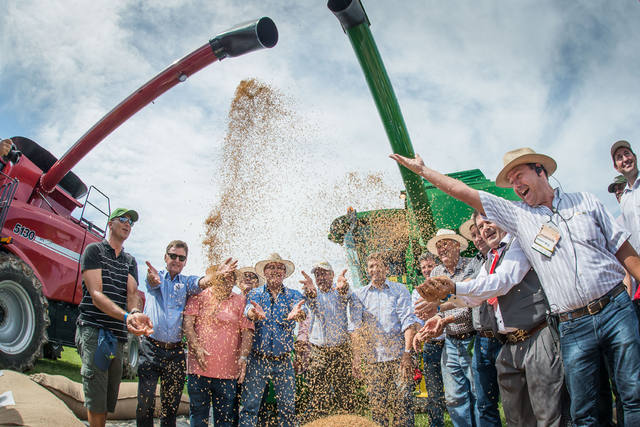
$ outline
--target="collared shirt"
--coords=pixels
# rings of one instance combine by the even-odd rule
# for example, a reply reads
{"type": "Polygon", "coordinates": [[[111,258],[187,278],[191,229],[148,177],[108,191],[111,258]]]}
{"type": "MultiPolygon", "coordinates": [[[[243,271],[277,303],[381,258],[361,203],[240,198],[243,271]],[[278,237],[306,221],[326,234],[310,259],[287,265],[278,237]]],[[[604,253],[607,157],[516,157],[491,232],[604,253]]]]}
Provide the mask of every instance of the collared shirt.
{"type": "Polygon", "coordinates": [[[553,313],[562,313],[586,306],[591,301],[601,297],[622,281],[626,272],[615,255],[630,234],[620,226],[597,198],[589,193],[565,193],[555,188],[552,204],[553,210],[545,206],[532,207],[523,202],[512,202],[483,191],[479,192],[484,211],[489,219],[508,232],[515,235],[524,253],[538,275],[545,292],[553,313]],[[543,224],[548,224],[557,229],[561,236],[553,254],[550,258],[534,250],[531,245],[543,224]]]}
{"type": "Polygon", "coordinates": [[[187,297],[200,293],[201,289],[198,284],[200,277],[195,275],[189,276],[178,274],[172,279],[168,271],[162,270],[158,273],[161,280],[159,285],[152,287],[145,278],[145,282],[147,290],[144,312],[151,320],[154,327],[154,333],[150,336],[159,341],[169,343],[173,343],[181,341],[183,336],[182,331],[183,311],[186,305],[187,297]]]}
{"type": "MultiPolygon", "coordinates": [[[[455,308],[457,309],[447,310],[442,312],[443,317],[454,316],[454,321],[446,325],[445,328],[446,333],[450,335],[457,335],[472,332],[474,329],[472,321],[471,310],[468,308],[455,308]]],[[[448,269],[442,264],[437,265],[431,272],[431,277],[444,276],[448,277],[454,281],[460,281],[470,277],[473,272],[468,269],[470,258],[460,257],[458,263],[455,268],[453,273],[450,273],[448,269]]]]}
{"type": "Polygon", "coordinates": [[[467,272],[464,274],[469,278],[473,278],[477,277],[480,272],[483,268],[486,261],[486,257],[482,255],[479,251],[473,258],[470,258],[467,267],[467,272]]]}
{"type": "Polygon", "coordinates": [[[335,288],[335,284],[328,292],[324,292],[318,289],[316,298],[307,298],[306,304],[310,311],[309,338],[309,342],[314,345],[321,346],[328,346],[332,347],[344,344],[349,340],[348,325],[347,308],[354,312],[354,295],[350,288],[346,295],[339,294],[335,288]]]}
{"type": "MultiPolygon", "coordinates": [[[[137,281],[137,264],[135,258],[122,249],[117,257],[115,251],[106,239],[87,245],[81,257],[81,271],[101,269],[102,293],[122,309],[127,311],[127,288],[128,276],[130,275],[137,281]]],[[[114,318],[106,314],[95,306],[83,280],[82,285],[83,295],[79,307],[80,314],[77,321],[78,325],[87,325],[97,328],[104,328],[110,330],[118,340],[125,341],[127,337],[127,328],[123,321],[114,318]]]]}
{"type": "Polygon", "coordinates": [[[640,183],[640,175],[635,181],[632,187],[626,186],[620,200],[621,217],[625,228],[632,233],[628,241],[634,248],[640,254],[640,183]]]}
{"type": "MultiPolygon", "coordinates": [[[[502,258],[492,275],[484,267],[477,277],[469,282],[456,282],[456,300],[470,307],[481,305],[487,299],[507,294],[513,287],[520,283],[531,269],[531,265],[522,250],[518,242],[514,239],[505,254],[506,244],[497,249],[498,256],[502,258]]],[[[499,331],[504,333],[516,330],[513,328],[505,328],[498,303],[495,313],[499,331]]],[[[513,237],[508,234],[502,239],[501,243],[508,243],[513,237]]],[[[493,262],[494,254],[489,253],[489,262],[493,262]]]]}
{"type": "Polygon", "coordinates": [[[260,305],[265,313],[267,319],[255,321],[255,331],[253,347],[253,351],[268,356],[280,356],[293,351],[294,333],[296,322],[292,320],[287,320],[287,317],[294,307],[303,297],[299,291],[284,286],[274,299],[266,284],[251,290],[247,296],[247,303],[244,310],[245,317],[252,306],[251,301],[260,305]]]}
{"type": "Polygon", "coordinates": [[[399,359],[402,355],[404,350],[404,331],[420,321],[413,313],[410,294],[407,288],[402,284],[391,281],[387,279],[381,288],[374,286],[371,282],[367,285],[353,291],[361,304],[361,309],[351,313],[349,329],[352,331],[361,327],[366,329],[372,344],[372,362],[385,362],[399,359]]]}

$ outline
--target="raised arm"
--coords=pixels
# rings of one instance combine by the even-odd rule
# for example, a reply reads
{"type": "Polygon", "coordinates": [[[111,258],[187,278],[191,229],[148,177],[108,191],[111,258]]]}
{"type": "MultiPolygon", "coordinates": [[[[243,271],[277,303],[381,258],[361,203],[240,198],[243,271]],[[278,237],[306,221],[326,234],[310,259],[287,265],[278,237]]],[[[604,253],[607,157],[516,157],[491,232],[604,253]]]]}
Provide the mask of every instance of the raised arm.
{"type": "Polygon", "coordinates": [[[477,210],[484,215],[484,212],[478,191],[468,186],[462,182],[434,170],[426,166],[422,158],[417,153],[414,159],[413,159],[393,153],[389,157],[397,162],[401,165],[426,179],[437,188],[477,210]]]}

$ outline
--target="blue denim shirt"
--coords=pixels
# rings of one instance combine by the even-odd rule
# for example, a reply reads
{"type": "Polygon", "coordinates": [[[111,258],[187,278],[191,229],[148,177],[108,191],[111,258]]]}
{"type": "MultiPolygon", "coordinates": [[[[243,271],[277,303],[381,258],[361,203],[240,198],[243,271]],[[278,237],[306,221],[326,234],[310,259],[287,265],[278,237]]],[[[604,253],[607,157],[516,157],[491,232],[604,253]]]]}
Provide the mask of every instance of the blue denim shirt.
{"type": "Polygon", "coordinates": [[[287,287],[283,285],[282,291],[274,299],[265,284],[250,291],[247,297],[247,302],[244,313],[245,317],[252,306],[251,301],[255,302],[261,306],[265,313],[266,319],[259,321],[255,321],[255,327],[254,340],[252,350],[261,354],[272,356],[280,356],[293,351],[295,321],[286,320],[287,316],[298,302],[304,298],[299,291],[287,287]]]}
{"type": "Polygon", "coordinates": [[[187,297],[199,293],[201,289],[198,284],[200,276],[189,276],[178,274],[172,279],[167,271],[162,270],[158,273],[162,281],[157,287],[151,287],[145,278],[145,283],[147,288],[144,312],[151,319],[154,329],[154,333],[150,336],[159,341],[170,343],[178,342],[182,340],[182,331],[183,311],[186,305],[187,297]]]}
{"type": "Polygon", "coordinates": [[[419,324],[419,320],[413,312],[410,293],[405,286],[387,279],[381,290],[371,284],[355,290],[354,293],[362,305],[362,309],[356,312],[352,311],[349,329],[353,331],[363,326],[368,327],[369,331],[373,354],[373,362],[383,362],[400,359],[404,350],[404,331],[415,323],[419,324]]]}

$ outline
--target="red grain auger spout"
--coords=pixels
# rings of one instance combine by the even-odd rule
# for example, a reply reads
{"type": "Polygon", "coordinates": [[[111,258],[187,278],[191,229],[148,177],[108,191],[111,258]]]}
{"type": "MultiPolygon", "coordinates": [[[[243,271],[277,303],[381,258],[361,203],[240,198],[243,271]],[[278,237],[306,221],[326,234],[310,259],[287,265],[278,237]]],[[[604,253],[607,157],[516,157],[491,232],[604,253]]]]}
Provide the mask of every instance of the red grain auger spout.
{"type": "Polygon", "coordinates": [[[47,193],[51,192],[64,176],[91,150],[115,129],[141,109],[172,87],[184,81],[190,76],[217,60],[221,60],[227,57],[236,57],[252,51],[275,46],[278,40],[278,32],[275,24],[268,16],[256,20],[240,24],[218,35],[201,47],[172,64],[159,74],[142,86],[108,113],[77,141],[40,179],[39,188],[47,193]]]}

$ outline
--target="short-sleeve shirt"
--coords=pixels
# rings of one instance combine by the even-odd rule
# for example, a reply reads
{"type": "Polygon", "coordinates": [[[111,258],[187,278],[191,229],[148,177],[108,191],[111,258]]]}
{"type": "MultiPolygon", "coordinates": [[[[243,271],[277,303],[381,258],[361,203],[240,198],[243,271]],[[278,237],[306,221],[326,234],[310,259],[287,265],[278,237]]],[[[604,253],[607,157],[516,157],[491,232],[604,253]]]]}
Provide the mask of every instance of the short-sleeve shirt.
{"type": "MultiPolygon", "coordinates": [[[[455,321],[446,325],[445,330],[448,335],[458,335],[473,332],[474,328],[472,320],[471,308],[463,307],[444,311],[441,313],[445,316],[453,316],[457,319],[455,321]]],[[[431,272],[431,277],[445,276],[454,281],[460,281],[472,277],[474,271],[468,268],[471,259],[463,257],[459,257],[459,261],[455,268],[453,273],[450,273],[448,269],[442,264],[437,265],[431,272]]]]}
{"type": "Polygon", "coordinates": [[[512,202],[483,191],[479,192],[483,208],[489,220],[516,237],[521,247],[540,279],[553,313],[563,313],[586,306],[590,302],[601,297],[622,281],[626,272],[615,255],[631,234],[623,229],[595,196],[589,193],[565,193],[555,188],[551,210],[546,205],[530,206],[523,202],[512,202]],[[543,223],[553,227],[560,233],[560,238],[550,258],[533,249],[532,244],[543,223]]]}
{"type": "MultiPolygon", "coordinates": [[[[138,278],[136,261],[134,257],[123,250],[117,256],[107,240],[87,245],[81,257],[81,271],[100,269],[102,277],[102,293],[110,299],[123,310],[127,311],[127,287],[128,275],[133,276],[137,283],[138,278]]],[[[83,279],[82,287],[83,295],[79,308],[80,314],[76,323],[82,326],[86,325],[110,330],[118,340],[125,341],[127,338],[127,329],[125,323],[106,314],[95,306],[83,279]]]]}
{"type": "Polygon", "coordinates": [[[202,368],[190,351],[187,359],[188,367],[188,373],[219,379],[234,379],[238,377],[239,371],[237,362],[239,357],[241,341],[241,330],[246,329],[254,329],[253,323],[244,316],[245,296],[233,293],[227,299],[220,301],[213,296],[213,289],[209,288],[189,298],[184,311],[184,315],[195,316],[194,330],[199,343],[209,354],[206,358],[206,369],[202,368]]]}
{"type": "Polygon", "coordinates": [[[625,227],[631,234],[629,242],[639,254],[640,252],[640,179],[636,179],[632,187],[630,188],[626,186],[620,200],[621,217],[625,227]]]}

